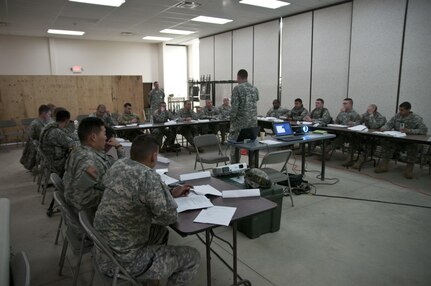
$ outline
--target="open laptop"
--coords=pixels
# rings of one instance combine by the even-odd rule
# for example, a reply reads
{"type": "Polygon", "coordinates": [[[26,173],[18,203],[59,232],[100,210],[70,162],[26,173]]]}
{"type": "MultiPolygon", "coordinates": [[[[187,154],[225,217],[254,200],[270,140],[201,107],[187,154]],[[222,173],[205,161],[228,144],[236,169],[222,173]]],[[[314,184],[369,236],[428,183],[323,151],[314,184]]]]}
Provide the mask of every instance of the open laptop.
{"type": "Polygon", "coordinates": [[[274,135],[275,139],[282,141],[294,141],[301,140],[303,136],[299,135],[300,136],[295,136],[292,128],[289,122],[275,122],[273,123],[273,127],[274,135]]]}
{"type": "Polygon", "coordinates": [[[248,128],[245,128],[241,129],[239,134],[236,140],[230,139],[227,141],[230,143],[236,144],[243,143],[248,140],[248,141],[252,141],[256,140],[258,134],[260,129],[258,128],[260,127],[252,127],[248,128]]]}

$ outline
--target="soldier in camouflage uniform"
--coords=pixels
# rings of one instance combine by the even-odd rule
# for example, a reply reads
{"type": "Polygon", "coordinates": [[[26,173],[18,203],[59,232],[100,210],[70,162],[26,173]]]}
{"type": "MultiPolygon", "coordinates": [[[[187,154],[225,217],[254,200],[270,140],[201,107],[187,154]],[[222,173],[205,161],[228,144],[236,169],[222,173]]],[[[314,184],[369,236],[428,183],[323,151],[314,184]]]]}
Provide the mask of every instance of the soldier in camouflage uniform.
{"type": "Polygon", "coordinates": [[[118,119],[118,123],[122,125],[137,123],[139,123],[140,119],[138,115],[132,112],[132,107],[131,103],[125,103],[124,106],[124,112],[118,119]]]}
{"type": "Polygon", "coordinates": [[[289,113],[289,110],[286,108],[282,108],[279,100],[278,99],[274,99],[272,105],[273,103],[273,107],[269,109],[266,115],[268,117],[273,117],[278,118],[283,117],[287,117],[289,113]]]}
{"type": "MultiPolygon", "coordinates": [[[[185,101],[184,103],[184,107],[178,111],[176,115],[178,123],[179,122],[189,122],[192,120],[196,120],[198,119],[198,115],[192,110],[192,106],[191,101],[185,101]]],[[[182,125],[177,128],[177,132],[183,135],[191,146],[192,146],[191,151],[195,151],[194,142],[193,143],[193,138],[198,135],[198,131],[196,127],[196,126],[191,125],[187,126],[182,125]]]]}
{"type": "MultiPolygon", "coordinates": [[[[69,120],[69,121],[63,129],[67,136],[74,141],[79,141],[79,139],[77,133],[77,127],[78,123],[71,120],[69,120]]],[[[63,107],[55,107],[54,105],[54,110],[51,116],[55,118],[57,113],[60,111],[64,111],[67,110],[63,107]]],[[[51,121],[54,122],[54,120],[51,121]]]]}
{"type": "MultiPolygon", "coordinates": [[[[200,114],[199,119],[209,119],[211,120],[218,119],[219,112],[218,108],[214,107],[211,100],[206,100],[204,108],[202,109],[202,113],[200,114]]],[[[200,124],[200,134],[217,134],[219,130],[219,128],[218,124],[200,124]]]]}
{"type": "MultiPolygon", "coordinates": [[[[223,120],[228,120],[230,119],[231,107],[229,103],[229,101],[230,101],[228,97],[224,97],[223,99],[223,103],[222,105],[218,107],[219,114],[218,115],[218,119],[223,120]]],[[[220,123],[219,126],[220,131],[222,139],[221,145],[222,144],[224,144],[226,139],[226,134],[229,130],[230,123],[220,123]]]]}
{"type": "Polygon", "coordinates": [[[40,148],[43,153],[51,164],[52,170],[56,173],[61,177],[63,176],[65,163],[70,150],[74,147],[78,146],[79,142],[73,140],[68,136],[64,130],[70,121],[70,113],[66,110],[61,110],[56,113],[56,122],[52,122],[47,125],[42,131],[40,138],[40,148]]]}
{"type": "Polygon", "coordinates": [[[288,115],[289,120],[298,121],[304,121],[304,119],[308,114],[308,110],[303,107],[302,99],[298,98],[296,98],[294,102],[294,108],[290,111],[289,116],[288,115]]]}
{"type": "Polygon", "coordinates": [[[161,102],[164,102],[165,95],[163,89],[161,89],[160,90],[158,81],[155,81],[154,84],[154,89],[151,90],[148,95],[149,95],[150,106],[151,110],[151,114],[153,114],[159,107],[161,102]]]}
{"type": "MultiPolygon", "coordinates": [[[[386,124],[386,117],[382,115],[377,111],[377,107],[374,103],[368,106],[367,111],[361,116],[363,125],[370,129],[379,129],[386,124]]],[[[367,157],[371,155],[371,150],[373,146],[368,139],[364,140],[363,141],[361,137],[360,143],[361,147],[358,151],[359,153],[359,158],[353,166],[354,169],[359,169],[364,161],[365,161],[367,157]],[[366,150],[361,154],[361,148],[366,150]]]]}
{"type": "Polygon", "coordinates": [[[26,169],[32,171],[34,167],[38,165],[37,158],[37,147],[39,144],[39,140],[42,130],[51,120],[51,112],[50,108],[46,105],[41,105],[38,110],[39,114],[39,117],[33,120],[30,124],[27,130],[28,136],[28,141],[27,141],[21,157],[20,162],[26,169]]]}
{"type": "MultiPolygon", "coordinates": [[[[238,85],[233,89],[231,98],[232,102],[230,121],[230,131],[229,138],[232,140],[236,140],[242,128],[257,127],[257,102],[259,99],[259,94],[258,89],[248,82],[248,74],[246,70],[242,69],[237,72],[237,79],[238,85]]],[[[231,155],[231,163],[238,163],[240,158],[236,156],[236,148],[231,147],[230,157],[231,155]]]]}
{"type": "Polygon", "coordinates": [[[317,98],[315,102],[315,107],[310,114],[304,117],[304,121],[311,122],[314,124],[318,124],[322,126],[325,126],[331,122],[332,120],[328,109],[324,107],[324,100],[320,98],[317,98]]]}
{"type": "Polygon", "coordinates": [[[106,141],[105,128],[102,120],[94,117],[89,117],[82,120],[79,126],[78,130],[81,146],[75,148],[70,154],[66,163],[63,181],[65,189],[64,195],[67,202],[77,213],[81,210],[90,210],[95,212],[99,204],[105,187],[102,183],[102,177],[114,162],[114,158],[106,154],[105,149],[105,145],[116,148],[118,158],[124,157],[124,150],[115,138],[113,137],[106,141]]]}
{"type": "MultiPolygon", "coordinates": [[[[167,245],[169,232],[166,226],[177,222],[177,205],[173,197],[186,196],[190,189],[191,185],[179,186],[170,190],[161,180],[160,176],[153,170],[157,162],[158,144],[153,136],[146,134],[137,137],[134,141],[131,148],[131,158],[120,159],[110,168],[103,179],[103,183],[106,187],[103,197],[95,216],[94,227],[107,241],[119,263],[133,276],[143,280],[147,279],[156,280],[168,277],[167,286],[179,286],[189,284],[197,272],[200,261],[200,256],[197,250],[188,246],[175,246],[167,245]]],[[[96,257],[100,269],[108,275],[113,275],[114,267],[110,262],[100,251],[96,257]]]]}
{"type": "MultiPolygon", "coordinates": [[[[152,132],[161,147],[162,145],[163,136],[166,136],[166,140],[165,140],[161,149],[164,151],[174,144],[176,136],[176,129],[173,125],[168,127],[165,127],[152,129],[152,132]]],[[[158,123],[164,123],[175,119],[174,115],[166,108],[166,102],[161,102],[158,109],[153,113],[153,122],[157,124],[158,123]]]]}
{"type": "MultiPolygon", "coordinates": [[[[408,102],[402,102],[399,107],[399,112],[386,123],[381,129],[381,131],[394,130],[406,133],[408,135],[423,135],[427,133],[427,127],[424,123],[422,117],[416,114],[411,111],[411,104],[408,102]]],[[[390,158],[393,154],[395,150],[406,150],[407,154],[407,159],[406,157],[407,164],[404,173],[404,177],[408,179],[413,179],[413,170],[417,155],[418,144],[414,143],[401,143],[388,140],[382,140],[381,144],[382,146],[382,162],[376,167],[375,172],[380,173],[387,172],[390,158]]]]}
{"type": "Polygon", "coordinates": [[[106,106],[102,104],[101,104],[97,106],[96,112],[89,115],[89,117],[96,117],[102,120],[105,126],[106,127],[110,127],[112,128],[115,124],[114,120],[111,116],[109,112],[109,111],[106,110],[106,106]]]}

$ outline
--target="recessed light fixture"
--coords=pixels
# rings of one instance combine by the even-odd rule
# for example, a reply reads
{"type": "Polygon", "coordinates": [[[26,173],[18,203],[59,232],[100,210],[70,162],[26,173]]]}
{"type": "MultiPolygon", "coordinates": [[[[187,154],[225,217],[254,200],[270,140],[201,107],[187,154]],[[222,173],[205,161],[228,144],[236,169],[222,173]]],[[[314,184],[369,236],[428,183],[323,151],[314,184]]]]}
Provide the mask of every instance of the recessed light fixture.
{"type": "Polygon", "coordinates": [[[193,21],[202,22],[216,24],[225,24],[229,22],[232,22],[233,20],[221,18],[205,16],[199,16],[192,19],[190,20],[193,21]]]}
{"type": "Polygon", "coordinates": [[[52,29],[48,29],[47,33],[52,34],[68,35],[81,36],[85,34],[85,32],[81,31],[64,30],[52,29]]]}
{"type": "Polygon", "coordinates": [[[276,0],[264,0],[266,1],[258,0],[242,0],[238,3],[244,4],[262,7],[266,8],[275,9],[285,6],[290,5],[290,3],[276,0]]]}
{"type": "Polygon", "coordinates": [[[125,3],[125,0],[70,0],[68,1],[75,2],[90,4],[107,6],[118,7],[125,3]]]}
{"type": "Polygon", "coordinates": [[[183,35],[189,35],[195,33],[194,31],[181,30],[175,29],[163,29],[165,30],[161,30],[160,33],[174,34],[183,35]]]}
{"type": "Polygon", "coordinates": [[[172,40],[172,38],[166,37],[150,36],[146,36],[141,39],[145,40],[160,41],[167,41],[172,40]]]}

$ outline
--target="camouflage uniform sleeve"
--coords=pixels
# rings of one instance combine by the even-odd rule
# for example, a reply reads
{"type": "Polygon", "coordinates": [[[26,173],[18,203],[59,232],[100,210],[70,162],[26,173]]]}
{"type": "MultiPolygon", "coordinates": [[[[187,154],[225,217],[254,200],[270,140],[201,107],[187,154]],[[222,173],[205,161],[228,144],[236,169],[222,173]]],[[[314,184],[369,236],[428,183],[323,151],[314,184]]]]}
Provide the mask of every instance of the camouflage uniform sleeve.
{"type": "Polygon", "coordinates": [[[343,113],[340,112],[337,116],[334,122],[337,124],[340,124],[341,123],[341,119],[342,115],[341,114],[343,113]]]}
{"type": "Polygon", "coordinates": [[[409,129],[407,125],[406,127],[408,130],[408,134],[421,135],[427,134],[427,127],[424,123],[422,118],[418,116],[416,116],[413,123],[415,123],[414,127],[409,129]]]}
{"type": "Polygon", "coordinates": [[[39,140],[39,137],[41,133],[41,130],[38,130],[39,128],[37,124],[31,123],[28,130],[28,134],[29,138],[31,138],[35,140],[39,140]]]}
{"type": "MultiPolygon", "coordinates": [[[[119,147],[121,148],[116,149],[118,159],[124,158],[126,157],[125,150],[123,147],[119,147]]],[[[114,162],[114,159],[112,159],[111,166],[114,162]]]]}
{"type": "Polygon", "coordinates": [[[113,119],[112,116],[108,115],[106,119],[106,122],[108,126],[106,127],[113,127],[115,124],[113,119]]]}
{"type": "Polygon", "coordinates": [[[305,117],[309,114],[307,109],[303,108],[302,112],[301,113],[298,118],[299,121],[303,121],[305,117]]]}
{"type": "Polygon", "coordinates": [[[321,123],[328,124],[331,122],[331,116],[328,109],[325,108],[322,115],[321,120],[320,118],[321,123]]]}
{"type": "Polygon", "coordinates": [[[54,145],[63,147],[66,149],[70,149],[74,147],[79,145],[79,142],[77,141],[72,140],[65,132],[59,129],[55,129],[51,131],[50,138],[53,142],[54,145]]]}
{"type": "Polygon", "coordinates": [[[353,125],[360,125],[362,121],[362,117],[356,112],[353,112],[353,117],[352,119],[353,125]]]}
{"type": "Polygon", "coordinates": [[[178,111],[176,115],[177,121],[182,122],[180,121],[184,121],[183,114],[184,116],[184,111],[185,110],[182,109],[178,110],[178,111]]]}
{"type": "Polygon", "coordinates": [[[381,128],[384,130],[390,130],[394,129],[395,125],[395,116],[394,116],[381,128]]]}
{"type": "Polygon", "coordinates": [[[266,114],[267,117],[270,117],[273,110],[273,108],[270,108],[266,114]]]}
{"type": "Polygon", "coordinates": [[[177,205],[170,192],[168,188],[161,180],[159,175],[153,170],[146,171],[146,177],[144,180],[145,184],[141,186],[140,197],[141,202],[145,202],[150,208],[154,216],[153,219],[155,223],[163,225],[168,225],[176,222],[177,218],[177,205]]]}
{"type": "Polygon", "coordinates": [[[369,128],[374,129],[378,129],[385,125],[386,121],[386,118],[382,115],[379,113],[375,113],[374,116],[369,116],[368,118],[369,128]]]}
{"type": "Polygon", "coordinates": [[[156,123],[162,123],[164,122],[164,118],[160,112],[159,114],[159,110],[155,110],[152,115],[153,117],[153,122],[156,123]]]}
{"type": "Polygon", "coordinates": [[[118,119],[118,124],[123,125],[127,124],[126,123],[126,120],[124,116],[124,114],[123,114],[119,116],[118,119]]]}
{"type": "Polygon", "coordinates": [[[199,119],[198,115],[196,115],[198,114],[193,111],[191,111],[191,116],[193,120],[195,120],[199,119]]]}
{"type": "Polygon", "coordinates": [[[231,101],[231,108],[230,117],[232,118],[236,118],[238,113],[239,103],[239,94],[238,87],[235,87],[232,92],[231,101]]]}

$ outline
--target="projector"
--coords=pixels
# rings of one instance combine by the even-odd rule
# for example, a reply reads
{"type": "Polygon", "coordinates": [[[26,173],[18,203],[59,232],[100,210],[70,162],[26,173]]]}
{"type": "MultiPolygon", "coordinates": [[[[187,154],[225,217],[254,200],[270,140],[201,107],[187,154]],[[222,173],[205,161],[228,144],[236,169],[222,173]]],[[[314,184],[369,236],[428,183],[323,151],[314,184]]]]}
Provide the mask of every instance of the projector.
{"type": "Polygon", "coordinates": [[[246,170],[247,168],[247,164],[245,163],[236,163],[238,164],[233,164],[222,166],[216,167],[212,169],[212,172],[213,176],[222,176],[240,173],[246,170]]]}

